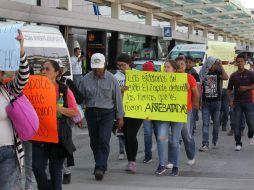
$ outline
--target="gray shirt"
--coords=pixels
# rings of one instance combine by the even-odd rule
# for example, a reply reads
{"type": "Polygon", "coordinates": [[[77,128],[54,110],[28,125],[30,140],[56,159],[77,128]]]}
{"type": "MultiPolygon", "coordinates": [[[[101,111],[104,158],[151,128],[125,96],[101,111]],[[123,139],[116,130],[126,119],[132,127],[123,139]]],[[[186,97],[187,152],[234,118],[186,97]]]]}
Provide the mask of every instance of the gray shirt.
{"type": "Polygon", "coordinates": [[[93,70],[86,75],[84,77],[81,82],[80,89],[84,97],[84,104],[89,108],[94,107],[99,108],[110,109],[115,108],[116,112],[116,118],[121,118],[124,116],[123,107],[122,97],[120,89],[117,81],[115,77],[110,72],[106,71],[105,72],[104,76],[102,78],[98,78],[94,75],[93,70]]]}

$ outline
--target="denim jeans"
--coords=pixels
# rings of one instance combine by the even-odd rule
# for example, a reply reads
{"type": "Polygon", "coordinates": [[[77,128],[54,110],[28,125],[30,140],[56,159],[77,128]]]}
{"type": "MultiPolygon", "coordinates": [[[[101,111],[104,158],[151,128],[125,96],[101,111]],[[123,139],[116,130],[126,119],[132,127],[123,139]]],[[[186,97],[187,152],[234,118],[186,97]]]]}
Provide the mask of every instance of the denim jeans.
{"type": "MultiPolygon", "coordinates": [[[[233,113],[233,108],[230,108],[229,111],[230,118],[230,122],[231,130],[234,130],[234,121],[235,123],[233,116],[234,118],[233,113]]],[[[243,113],[241,120],[240,130],[243,131],[245,127],[246,120],[244,115],[243,113]]]]}
{"type": "Polygon", "coordinates": [[[235,137],[236,145],[242,145],[241,138],[241,124],[243,115],[244,113],[245,117],[249,132],[254,132],[254,104],[252,103],[243,103],[239,104],[235,104],[233,109],[233,113],[234,123],[233,121],[235,137]]]}
{"type": "Polygon", "coordinates": [[[205,145],[209,146],[209,132],[210,118],[212,119],[213,123],[212,144],[217,144],[218,138],[219,129],[220,123],[220,117],[221,101],[208,102],[204,101],[202,105],[202,110],[203,128],[202,130],[203,134],[203,139],[202,144],[205,145]]]}
{"type": "Polygon", "coordinates": [[[145,152],[145,159],[148,160],[152,159],[152,134],[154,130],[154,132],[155,137],[157,136],[156,133],[156,131],[153,125],[153,122],[150,120],[144,120],[143,122],[144,132],[144,136],[145,152]]]}
{"type": "MultiPolygon", "coordinates": [[[[162,122],[161,125],[166,125],[170,130],[171,128],[171,132],[169,136],[168,143],[168,161],[173,164],[174,167],[178,167],[179,166],[180,154],[180,147],[179,140],[180,142],[181,132],[183,127],[183,123],[173,122],[162,122]]],[[[163,156],[165,155],[161,153],[158,153],[163,155],[163,156]]],[[[160,149],[161,152],[163,150],[161,149],[160,149]]],[[[158,151],[159,152],[159,148],[158,151]]]]}
{"type": "Polygon", "coordinates": [[[87,108],[85,114],[88,126],[89,133],[90,139],[90,146],[93,152],[95,163],[95,169],[99,169],[103,171],[104,173],[107,169],[107,163],[110,150],[110,144],[111,134],[114,122],[115,117],[115,113],[114,109],[107,109],[91,108],[87,108]]]}
{"type": "Polygon", "coordinates": [[[195,157],[195,141],[192,134],[193,134],[193,132],[194,122],[195,118],[193,118],[193,114],[191,110],[189,113],[188,111],[188,118],[187,123],[185,123],[183,124],[183,128],[181,132],[181,134],[184,144],[187,157],[189,160],[193,160],[195,157]]]}
{"type": "Polygon", "coordinates": [[[39,190],[62,190],[62,170],[63,166],[64,158],[55,159],[49,158],[48,150],[45,144],[37,145],[39,144],[33,144],[32,147],[32,157],[33,163],[32,161],[32,166],[37,184],[39,190]],[[50,182],[48,179],[46,173],[46,169],[48,165],[48,161],[49,163],[50,182]]]}
{"type": "Polygon", "coordinates": [[[32,144],[30,142],[26,141],[27,142],[23,142],[24,152],[25,169],[25,189],[33,189],[33,179],[32,162],[32,144]]]}
{"type": "Polygon", "coordinates": [[[226,127],[227,125],[229,113],[229,99],[227,93],[227,89],[223,89],[222,92],[221,108],[221,117],[220,115],[221,123],[222,127],[226,127]]]}
{"type": "Polygon", "coordinates": [[[119,154],[124,154],[124,151],[125,139],[123,135],[119,136],[118,135],[119,147],[119,154]]]}
{"type": "Polygon", "coordinates": [[[0,189],[3,190],[16,190],[16,188],[18,188],[17,190],[21,189],[21,185],[19,182],[18,186],[20,187],[17,187],[17,179],[21,178],[20,177],[20,172],[17,159],[16,156],[15,150],[13,146],[3,146],[1,147],[0,148],[0,176],[1,174],[0,181],[0,189]]]}

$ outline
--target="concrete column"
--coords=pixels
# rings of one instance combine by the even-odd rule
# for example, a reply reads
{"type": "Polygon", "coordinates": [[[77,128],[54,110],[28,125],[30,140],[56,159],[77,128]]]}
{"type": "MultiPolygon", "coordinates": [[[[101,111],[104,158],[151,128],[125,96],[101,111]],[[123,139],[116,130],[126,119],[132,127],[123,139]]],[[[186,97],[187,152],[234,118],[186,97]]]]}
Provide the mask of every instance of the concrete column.
{"type": "Polygon", "coordinates": [[[205,29],[203,31],[203,37],[206,38],[208,37],[208,31],[209,30],[205,29]]]}
{"type": "Polygon", "coordinates": [[[69,11],[72,11],[72,0],[59,0],[59,7],[65,8],[69,11]]]}
{"type": "Polygon", "coordinates": [[[227,40],[227,35],[223,35],[223,42],[226,42],[227,40]]]}
{"type": "Polygon", "coordinates": [[[214,33],[214,40],[217,41],[218,41],[219,34],[218,33],[214,33]]]}
{"type": "Polygon", "coordinates": [[[188,27],[188,34],[190,35],[191,34],[192,36],[194,29],[194,25],[193,24],[189,24],[188,27]]]}
{"type": "Polygon", "coordinates": [[[153,20],[153,15],[154,17],[153,13],[149,12],[146,12],[146,19],[145,24],[148,25],[152,26],[153,20]]]}
{"type": "Polygon", "coordinates": [[[119,19],[120,18],[121,4],[113,3],[111,5],[111,18],[119,19]]]}
{"type": "Polygon", "coordinates": [[[177,23],[178,22],[174,19],[173,19],[171,20],[170,21],[170,25],[172,29],[172,31],[176,31],[177,23]]]}

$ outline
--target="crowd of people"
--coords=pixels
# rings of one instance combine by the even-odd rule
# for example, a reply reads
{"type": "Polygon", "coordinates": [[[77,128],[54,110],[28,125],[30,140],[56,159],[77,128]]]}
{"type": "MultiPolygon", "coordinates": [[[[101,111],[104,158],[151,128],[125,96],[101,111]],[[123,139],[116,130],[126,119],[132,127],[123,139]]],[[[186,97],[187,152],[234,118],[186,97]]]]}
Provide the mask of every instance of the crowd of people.
{"type": "MultiPolygon", "coordinates": [[[[105,56],[100,53],[93,54],[91,58],[91,71],[82,77],[82,60],[80,48],[74,48],[74,55],[71,60],[72,68],[74,76],[73,81],[63,77],[64,69],[59,60],[48,60],[43,64],[42,73],[51,81],[55,88],[57,101],[63,97],[63,105],[56,104],[58,130],[64,130],[65,136],[63,140],[59,135],[59,143],[38,142],[38,141],[23,142],[25,154],[22,147],[22,143],[12,126],[5,109],[13,97],[6,89],[17,95],[21,94],[29,78],[29,67],[23,46],[24,38],[20,31],[17,39],[20,43],[20,67],[13,80],[6,83],[2,82],[4,71],[0,71],[0,158],[1,190],[21,189],[21,174],[24,157],[25,161],[26,190],[33,189],[32,175],[34,174],[38,190],[62,190],[62,183],[67,184],[71,183],[71,173],[70,166],[74,166],[74,159],[73,154],[76,149],[72,139],[71,127],[75,125],[82,127],[82,121],[73,122],[75,118],[81,115],[78,105],[85,109],[85,118],[87,123],[90,140],[90,146],[92,150],[95,162],[93,175],[97,181],[102,180],[108,168],[108,159],[110,151],[110,140],[113,129],[119,140],[119,159],[123,161],[126,151],[127,163],[126,171],[130,173],[137,173],[137,167],[136,159],[138,148],[137,133],[143,125],[145,152],[143,163],[147,164],[152,161],[152,140],[153,132],[156,140],[158,157],[158,166],[155,170],[155,175],[162,175],[167,169],[171,169],[171,176],[179,176],[180,145],[183,141],[189,165],[195,164],[196,158],[195,130],[197,130],[196,123],[199,118],[199,112],[202,112],[202,143],[199,148],[200,152],[209,151],[210,143],[215,149],[219,142],[219,132],[221,127],[222,131],[226,131],[227,121],[230,114],[230,123],[229,135],[234,134],[235,142],[235,151],[240,151],[243,145],[241,139],[243,129],[246,121],[248,128],[248,136],[251,140],[249,144],[254,145],[253,135],[254,131],[254,71],[245,69],[246,57],[240,54],[236,58],[237,71],[230,76],[226,73],[220,60],[214,57],[208,57],[202,67],[199,73],[195,70],[195,60],[191,57],[179,56],[174,60],[165,60],[163,72],[168,73],[187,73],[187,123],[168,121],[157,121],[126,117],[123,108],[123,97],[129,89],[126,83],[126,70],[135,70],[132,59],[129,55],[122,53],[116,59],[117,71],[114,75],[107,70],[107,62],[105,56]],[[210,119],[213,125],[211,142],[209,138],[210,119]],[[223,88],[223,80],[229,80],[227,89],[223,88]]],[[[155,72],[153,61],[148,61],[143,66],[143,70],[149,72],[155,72]]]]}

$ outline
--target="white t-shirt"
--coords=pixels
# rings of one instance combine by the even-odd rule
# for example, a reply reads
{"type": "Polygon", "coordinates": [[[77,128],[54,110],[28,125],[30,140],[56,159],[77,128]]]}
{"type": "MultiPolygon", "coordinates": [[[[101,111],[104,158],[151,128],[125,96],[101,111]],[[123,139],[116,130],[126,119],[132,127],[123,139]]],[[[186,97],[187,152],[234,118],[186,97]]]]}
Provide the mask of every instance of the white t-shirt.
{"type": "Polygon", "coordinates": [[[9,103],[6,98],[3,94],[4,92],[1,91],[1,87],[0,89],[0,147],[3,146],[8,145],[12,145],[14,144],[13,131],[11,122],[7,115],[7,114],[5,110],[6,107],[9,103]]]}
{"type": "Polygon", "coordinates": [[[120,71],[116,71],[118,72],[114,75],[116,78],[120,87],[125,86],[125,74],[120,71]]]}
{"type": "Polygon", "coordinates": [[[74,56],[72,56],[71,59],[71,63],[73,75],[81,75],[82,73],[82,61],[79,61],[78,63],[78,57],[74,56]]]}

